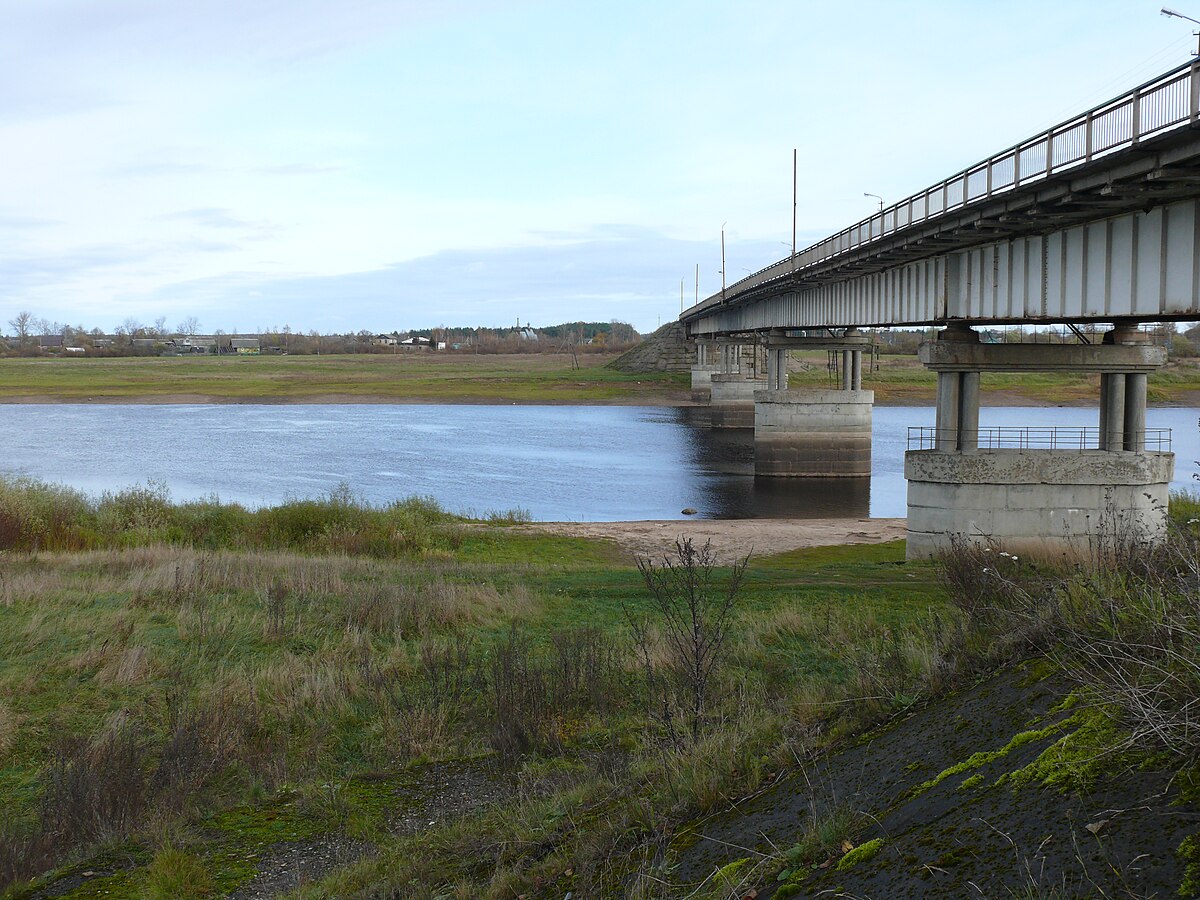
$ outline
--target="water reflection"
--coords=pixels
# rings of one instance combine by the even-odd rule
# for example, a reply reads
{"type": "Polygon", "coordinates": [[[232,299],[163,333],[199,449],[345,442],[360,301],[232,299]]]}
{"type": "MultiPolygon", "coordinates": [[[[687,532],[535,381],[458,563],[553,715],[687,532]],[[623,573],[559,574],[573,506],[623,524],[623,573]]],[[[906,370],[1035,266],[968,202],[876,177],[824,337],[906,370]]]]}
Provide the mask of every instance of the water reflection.
{"type": "Polygon", "coordinates": [[[686,427],[690,439],[685,448],[688,465],[706,476],[706,507],[701,514],[714,518],[815,518],[838,517],[868,518],[870,513],[871,481],[870,477],[811,479],[755,477],[754,472],[754,429],[709,429],[708,408],[674,409],[676,422],[686,427]]]}

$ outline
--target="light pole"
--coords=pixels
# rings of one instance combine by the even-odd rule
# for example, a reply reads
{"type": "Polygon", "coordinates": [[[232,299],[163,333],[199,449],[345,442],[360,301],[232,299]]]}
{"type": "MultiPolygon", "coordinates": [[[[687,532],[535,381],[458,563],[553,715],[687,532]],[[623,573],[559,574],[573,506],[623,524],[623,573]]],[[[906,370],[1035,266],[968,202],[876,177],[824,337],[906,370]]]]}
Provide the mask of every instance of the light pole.
{"type": "Polygon", "coordinates": [[[722,301],[724,304],[726,297],[726,281],[725,270],[726,266],[725,259],[725,226],[728,222],[723,222],[721,228],[721,256],[722,296],[722,301]]]}
{"type": "Polygon", "coordinates": [[[864,192],[863,197],[871,197],[877,199],[879,203],[879,211],[882,212],[884,207],[884,203],[883,198],[878,195],[872,193],[864,192]]]}
{"type": "MultiPolygon", "coordinates": [[[[1191,22],[1200,25],[1200,20],[1185,15],[1175,10],[1165,7],[1160,10],[1160,14],[1169,17],[1177,17],[1191,22]]],[[[1192,32],[1198,39],[1198,49],[1191,54],[1194,56],[1200,56],[1200,31],[1192,32]]]]}

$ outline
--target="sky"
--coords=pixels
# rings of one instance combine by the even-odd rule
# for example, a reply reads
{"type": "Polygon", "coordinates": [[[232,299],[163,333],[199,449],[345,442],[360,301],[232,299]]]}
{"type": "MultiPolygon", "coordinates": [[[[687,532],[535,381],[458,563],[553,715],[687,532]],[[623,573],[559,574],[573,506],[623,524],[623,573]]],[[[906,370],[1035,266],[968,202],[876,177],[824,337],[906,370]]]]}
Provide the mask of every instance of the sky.
{"type": "MultiPolygon", "coordinates": [[[[389,331],[433,327],[621,320],[649,332],[693,302],[720,289],[722,227],[729,283],[790,253],[792,234],[792,152],[798,151],[797,224],[799,249],[862,219],[878,206],[866,191],[893,203],[1032,134],[1191,59],[1192,23],[1159,15],[1160,4],[1128,0],[985,0],[881,2],[578,0],[0,0],[0,332],[20,310],[52,322],[111,330],[123,322],[198,319],[203,330],[389,331]]],[[[1200,18],[1200,1],[1176,0],[1180,12],[1200,18]]]]}

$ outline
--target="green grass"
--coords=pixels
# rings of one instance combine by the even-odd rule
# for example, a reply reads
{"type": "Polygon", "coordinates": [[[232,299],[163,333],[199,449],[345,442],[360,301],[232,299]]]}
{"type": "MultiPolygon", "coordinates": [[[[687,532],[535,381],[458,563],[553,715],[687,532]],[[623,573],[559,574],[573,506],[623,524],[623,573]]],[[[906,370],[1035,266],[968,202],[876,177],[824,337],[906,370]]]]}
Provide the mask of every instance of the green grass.
{"type": "MultiPolygon", "coordinates": [[[[680,402],[690,397],[687,373],[624,373],[606,366],[613,354],[582,355],[577,370],[568,356],[556,354],[484,355],[422,353],[418,354],[372,355],[69,359],[21,358],[0,359],[0,401],[25,400],[75,402],[188,401],[289,403],[296,402],[591,403],[638,403],[656,405],[680,402]]],[[[1098,376],[1057,373],[985,373],[982,389],[1006,394],[1007,403],[1094,404],[1099,395],[1098,376]]],[[[932,405],[937,378],[913,357],[884,355],[877,370],[864,371],[864,384],[881,404],[932,405]]],[[[1174,362],[1150,375],[1148,390],[1151,403],[1193,402],[1200,391],[1200,367],[1190,360],[1174,362]]],[[[788,376],[794,388],[825,388],[831,384],[824,353],[800,352],[794,356],[803,365],[788,376]]]]}
{"type": "Polygon", "coordinates": [[[161,401],[296,402],[314,401],[582,403],[639,402],[654,404],[686,396],[687,376],[667,373],[629,374],[606,367],[613,355],[582,355],[578,370],[567,355],[477,355],[424,353],[387,355],[216,357],[180,358],[0,359],[0,400],[28,399],[72,402],[157,400],[161,401]]]}

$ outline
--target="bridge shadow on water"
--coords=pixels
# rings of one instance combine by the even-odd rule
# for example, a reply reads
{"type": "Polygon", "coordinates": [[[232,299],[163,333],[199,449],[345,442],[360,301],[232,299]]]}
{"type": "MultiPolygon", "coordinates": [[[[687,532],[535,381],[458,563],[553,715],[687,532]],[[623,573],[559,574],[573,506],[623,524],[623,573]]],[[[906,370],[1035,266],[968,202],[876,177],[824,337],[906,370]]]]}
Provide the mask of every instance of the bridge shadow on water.
{"type": "Polygon", "coordinates": [[[713,429],[709,427],[709,411],[707,407],[677,408],[680,423],[688,426],[690,440],[687,447],[688,461],[704,477],[706,498],[701,514],[710,518],[868,518],[870,513],[871,477],[822,479],[758,477],[754,474],[754,429],[713,429]]]}

